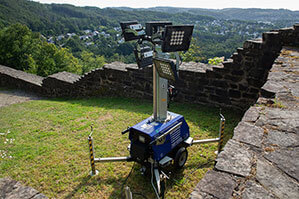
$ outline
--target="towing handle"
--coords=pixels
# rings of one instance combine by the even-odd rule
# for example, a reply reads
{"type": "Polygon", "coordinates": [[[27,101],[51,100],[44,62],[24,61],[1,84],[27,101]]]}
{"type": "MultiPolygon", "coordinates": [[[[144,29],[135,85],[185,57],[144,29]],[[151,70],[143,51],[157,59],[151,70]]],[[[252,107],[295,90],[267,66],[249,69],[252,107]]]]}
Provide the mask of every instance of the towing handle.
{"type": "Polygon", "coordinates": [[[129,132],[131,127],[128,127],[128,128],[120,133],[123,135],[128,132],[129,132]]]}

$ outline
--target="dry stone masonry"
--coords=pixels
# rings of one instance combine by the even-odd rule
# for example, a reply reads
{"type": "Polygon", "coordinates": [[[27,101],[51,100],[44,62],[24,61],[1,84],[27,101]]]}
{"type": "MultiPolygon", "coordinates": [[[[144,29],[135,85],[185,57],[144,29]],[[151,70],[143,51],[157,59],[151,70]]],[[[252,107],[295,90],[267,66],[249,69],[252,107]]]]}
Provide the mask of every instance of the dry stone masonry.
{"type": "Polygon", "coordinates": [[[0,198],[3,199],[47,199],[47,197],[36,190],[30,187],[27,187],[22,185],[18,182],[7,178],[0,178],[0,198]]]}
{"type": "Polygon", "coordinates": [[[215,169],[208,172],[205,176],[198,184],[190,196],[191,199],[218,198],[245,198],[297,199],[299,195],[299,89],[299,48],[289,47],[284,47],[280,55],[275,61],[269,74],[268,79],[262,88],[262,93],[266,94],[258,99],[256,104],[248,109],[242,120],[234,130],[234,136],[225,146],[223,151],[219,155],[216,160],[215,169]],[[222,191],[223,187],[229,187],[225,190],[228,195],[219,195],[219,191],[222,191]],[[212,186],[204,183],[214,181],[212,186]]]}
{"type": "MultiPolygon", "coordinates": [[[[274,61],[279,54],[282,47],[287,45],[294,46],[299,45],[299,24],[296,24],[292,27],[264,33],[261,39],[247,41],[243,44],[243,48],[238,48],[229,60],[218,66],[213,66],[200,63],[183,63],[179,72],[180,76],[180,80],[175,84],[179,91],[176,100],[182,102],[188,102],[213,106],[231,107],[245,110],[257,100],[262,87],[267,79],[268,73],[271,68],[274,61]]],[[[140,69],[134,64],[126,64],[115,62],[106,65],[102,68],[94,70],[82,76],[80,76],[66,72],[62,72],[51,75],[45,78],[12,69],[4,66],[0,66],[0,86],[16,87],[32,91],[48,97],[72,97],[113,95],[138,98],[152,99],[152,71],[151,67],[140,69]]]]}

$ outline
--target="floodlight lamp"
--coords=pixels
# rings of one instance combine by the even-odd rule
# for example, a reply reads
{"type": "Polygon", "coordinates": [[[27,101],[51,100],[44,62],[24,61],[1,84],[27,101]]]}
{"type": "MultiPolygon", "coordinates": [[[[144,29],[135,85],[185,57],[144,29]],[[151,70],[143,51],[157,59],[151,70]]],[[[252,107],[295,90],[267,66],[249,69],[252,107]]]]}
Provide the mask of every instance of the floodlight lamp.
{"type": "Polygon", "coordinates": [[[143,44],[137,44],[135,47],[134,52],[137,64],[139,68],[142,68],[153,64],[153,51],[151,47],[143,44]]]}
{"type": "Polygon", "coordinates": [[[162,41],[162,37],[165,30],[165,26],[168,25],[172,25],[172,22],[168,21],[151,21],[146,23],[146,27],[145,32],[146,30],[146,35],[149,36],[150,39],[152,43],[161,45],[162,41]]]}
{"type": "Polygon", "coordinates": [[[170,80],[174,81],[178,79],[177,71],[174,62],[167,59],[161,58],[153,58],[154,66],[155,66],[160,77],[170,80]]]}
{"type": "Polygon", "coordinates": [[[168,52],[185,51],[189,49],[190,44],[192,36],[194,26],[192,25],[177,25],[175,26],[166,26],[165,29],[162,46],[162,51],[164,52],[168,52]]]}
{"type": "Polygon", "coordinates": [[[125,21],[127,22],[122,22],[120,23],[122,30],[122,34],[124,37],[125,41],[128,41],[137,40],[145,36],[145,32],[141,24],[140,24],[136,21],[125,21]]]}
{"type": "Polygon", "coordinates": [[[162,34],[163,31],[164,33],[165,26],[168,25],[172,25],[172,22],[168,21],[149,21],[151,22],[146,22],[146,35],[148,36],[152,36],[156,34],[162,34]]]}

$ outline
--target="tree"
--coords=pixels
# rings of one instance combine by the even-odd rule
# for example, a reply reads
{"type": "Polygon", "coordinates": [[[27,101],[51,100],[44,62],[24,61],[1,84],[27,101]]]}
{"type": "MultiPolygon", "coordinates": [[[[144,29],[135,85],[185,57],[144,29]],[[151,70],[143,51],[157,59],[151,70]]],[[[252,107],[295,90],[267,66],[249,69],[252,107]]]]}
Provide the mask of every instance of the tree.
{"type": "Polygon", "coordinates": [[[34,59],[37,66],[31,67],[29,71],[35,71],[37,75],[46,76],[47,76],[54,73],[65,71],[81,74],[82,72],[82,67],[79,62],[79,60],[72,55],[67,48],[58,48],[53,44],[49,44],[45,42],[40,45],[40,51],[36,52],[33,56],[33,60],[34,59]]]}
{"type": "Polygon", "coordinates": [[[104,66],[105,62],[105,60],[104,56],[94,56],[94,54],[90,52],[84,51],[81,54],[82,72],[83,73],[89,72],[91,70],[96,68],[100,68],[104,66]]]}
{"type": "Polygon", "coordinates": [[[184,62],[192,62],[190,61],[198,62],[202,61],[204,59],[201,54],[200,46],[198,45],[197,44],[197,40],[193,38],[192,39],[189,49],[184,53],[180,53],[180,55],[181,55],[184,62]]]}
{"type": "Polygon", "coordinates": [[[29,69],[29,63],[32,64],[32,53],[37,51],[40,40],[38,35],[31,32],[28,27],[25,26],[18,23],[10,26],[0,31],[0,63],[7,66],[20,70],[25,70],[29,69]]]}
{"type": "Polygon", "coordinates": [[[0,31],[0,64],[2,64],[16,69],[30,72],[38,75],[45,76],[58,72],[65,71],[81,74],[82,72],[82,67],[79,62],[80,61],[70,53],[68,49],[58,47],[53,44],[48,44],[47,42],[40,40],[40,33],[33,33],[24,25],[18,24],[14,24],[0,31]]]}

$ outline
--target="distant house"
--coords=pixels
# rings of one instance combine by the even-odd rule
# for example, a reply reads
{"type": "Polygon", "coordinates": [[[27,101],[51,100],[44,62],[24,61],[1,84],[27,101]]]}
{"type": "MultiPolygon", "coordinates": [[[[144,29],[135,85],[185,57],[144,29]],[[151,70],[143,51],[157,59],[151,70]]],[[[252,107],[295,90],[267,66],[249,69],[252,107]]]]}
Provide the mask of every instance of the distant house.
{"type": "Polygon", "coordinates": [[[103,30],[100,34],[104,36],[106,38],[107,38],[111,36],[109,33],[105,33],[103,30]]]}
{"type": "Polygon", "coordinates": [[[123,38],[119,40],[118,39],[118,44],[121,44],[125,42],[123,38]]]}
{"type": "Polygon", "coordinates": [[[99,32],[97,31],[95,31],[91,34],[94,36],[100,35],[99,34],[99,32]]]}
{"type": "Polygon", "coordinates": [[[47,41],[49,43],[50,43],[54,44],[55,42],[53,38],[54,37],[50,37],[47,41]]]}
{"type": "Polygon", "coordinates": [[[88,46],[93,45],[95,43],[93,42],[85,42],[85,45],[88,46]]]}
{"type": "Polygon", "coordinates": [[[88,34],[92,32],[91,30],[87,29],[83,31],[85,34],[88,34]]]}
{"type": "Polygon", "coordinates": [[[121,28],[119,27],[114,27],[114,30],[120,32],[121,30],[121,28]]]}
{"type": "Polygon", "coordinates": [[[81,40],[85,40],[89,39],[89,36],[87,35],[83,35],[79,37],[81,40]]]}
{"type": "Polygon", "coordinates": [[[72,37],[76,35],[75,33],[67,33],[67,37],[71,38],[72,37]]]}
{"type": "Polygon", "coordinates": [[[64,35],[59,35],[57,38],[57,40],[62,40],[64,37],[64,35]]]}
{"type": "Polygon", "coordinates": [[[45,40],[47,40],[47,38],[43,35],[41,33],[40,37],[45,40]]]}

